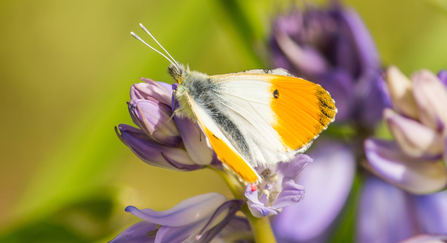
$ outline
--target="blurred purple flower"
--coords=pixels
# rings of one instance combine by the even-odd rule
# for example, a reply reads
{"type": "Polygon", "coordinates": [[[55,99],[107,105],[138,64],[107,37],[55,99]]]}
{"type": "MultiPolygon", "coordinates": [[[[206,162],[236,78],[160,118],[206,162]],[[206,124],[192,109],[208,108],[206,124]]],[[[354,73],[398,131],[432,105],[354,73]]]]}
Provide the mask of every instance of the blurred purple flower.
{"type": "Polygon", "coordinates": [[[440,238],[426,236],[412,237],[421,234],[438,235],[447,233],[447,191],[432,193],[446,188],[447,182],[447,174],[442,159],[445,155],[445,128],[447,120],[447,102],[446,75],[445,71],[441,71],[437,77],[429,71],[423,70],[414,74],[410,80],[395,67],[390,67],[387,72],[387,83],[394,109],[384,109],[384,116],[389,129],[396,141],[389,141],[374,139],[365,140],[365,152],[368,162],[364,166],[381,179],[371,176],[365,182],[361,197],[358,219],[358,242],[364,243],[377,242],[396,242],[408,239],[404,242],[426,242],[440,238]]]}
{"type": "Polygon", "coordinates": [[[308,165],[305,170],[297,177],[296,182],[302,185],[306,188],[306,197],[301,203],[284,208],[282,213],[272,218],[272,228],[278,241],[283,243],[292,242],[326,242],[328,236],[327,232],[342,208],[349,194],[353,181],[355,173],[355,158],[349,146],[338,143],[333,140],[319,139],[313,146],[313,150],[308,154],[313,158],[314,162],[308,165]]]}
{"type": "MultiPolygon", "coordinates": [[[[426,194],[444,189],[447,184],[447,174],[442,159],[446,157],[445,129],[447,121],[447,90],[442,81],[429,71],[423,70],[414,74],[411,81],[406,77],[395,67],[390,67],[387,72],[387,82],[393,104],[395,109],[385,109],[384,116],[388,126],[396,141],[385,141],[374,139],[365,140],[365,151],[368,161],[367,168],[382,179],[402,189],[415,194],[426,194]]],[[[441,78],[444,72],[440,72],[441,78]]]]}
{"type": "MultiPolygon", "coordinates": [[[[447,235],[447,191],[445,191],[423,196],[413,195],[399,189],[373,176],[369,176],[364,184],[360,200],[360,204],[357,221],[357,242],[362,243],[392,243],[401,241],[420,234],[443,235],[447,235]]],[[[404,242],[429,242],[428,238],[424,237],[422,238],[414,238],[404,242]],[[421,241],[425,238],[428,241],[421,241]]]]}
{"type": "Polygon", "coordinates": [[[134,123],[139,127],[139,129],[128,125],[120,124],[116,130],[118,137],[142,160],[150,165],[173,170],[188,171],[204,168],[205,165],[212,163],[220,164],[213,153],[212,149],[207,146],[206,139],[201,139],[204,135],[198,125],[192,122],[188,119],[172,117],[173,112],[172,95],[172,86],[168,84],[160,82],[156,82],[150,79],[141,78],[145,83],[134,84],[131,88],[130,93],[131,100],[128,104],[130,114],[134,123]]]}
{"type": "MultiPolygon", "coordinates": [[[[238,210],[243,204],[243,200],[227,200],[223,195],[216,193],[207,193],[184,200],[169,210],[157,212],[151,209],[144,209],[140,210],[132,206],[127,206],[126,211],[144,220],[129,227],[112,240],[111,243],[136,243],[157,242],[161,243],[166,242],[209,242],[226,226],[231,222],[238,210]]],[[[230,234],[227,229],[223,234],[230,234]]]]}
{"type": "Polygon", "coordinates": [[[270,40],[270,44],[274,59],[274,65],[285,69],[298,76],[320,84],[329,91],[336,102],[338,111],[336,123],[345,122],[353,123],[357,125],[373,127],[381,120],[382,110],[387,104],[386,96],[383,87],[383,82],[380,75],[380,63],[378,53],[368,30],[354,10],[344,7],[337,1],[331,1],[331,6],[327,9],[322,9],[310,7],[305,11],[297,8],[291,15],[278,17],[273,24],[273,35],[270,40]]]}
{"type": "Polygon", "coordinates": [[[280,163],[275,167],[267,168],[263,167],[259,167],[256,169],[262,178],[264,180],[258,185],[255,191],[250,184],[246,186],[245,194],[249,208],[254,217],[262,217],[276,215],[280,213],[284,207],[300,202],[304,198],[305,188],[296,182],[297,175],[313,160],[308,156],[303,154],[298,154],[292,161],[285,163],[280,163]]]}

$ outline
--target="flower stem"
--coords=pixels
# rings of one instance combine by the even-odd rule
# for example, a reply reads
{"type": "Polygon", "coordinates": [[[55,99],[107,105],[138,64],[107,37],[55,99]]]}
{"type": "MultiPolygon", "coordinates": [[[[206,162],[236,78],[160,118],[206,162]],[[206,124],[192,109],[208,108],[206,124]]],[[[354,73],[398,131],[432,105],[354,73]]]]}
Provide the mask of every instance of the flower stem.
{"type": "Polygon", "coordinates": [[[258,218],[253,216],[250,211],[247,204],[244,204],[241,208],[240,210],[244,213],[250,225],[255,238],[255,242],[258,243],[276,243],[276,239],[275,238],[270,224],[269,217],[258,218]]]}
{"type": "Polygon", "coordinates": [[[245,189],[242,185],[235,177],[230,175],[224,171],[221,170],[214,167],[215,166],[207,165],[206,167],[214,171],[222,177],[229,187],[235,199],[240,199],[244,200],[245,199],[244,194],[245,189]]]}

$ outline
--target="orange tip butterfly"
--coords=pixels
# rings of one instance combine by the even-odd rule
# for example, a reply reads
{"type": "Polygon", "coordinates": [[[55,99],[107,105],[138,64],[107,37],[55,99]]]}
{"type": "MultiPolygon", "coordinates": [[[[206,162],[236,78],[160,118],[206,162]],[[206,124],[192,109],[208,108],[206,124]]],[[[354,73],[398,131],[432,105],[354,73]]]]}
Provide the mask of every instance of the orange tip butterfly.
{"type": "Polygon", "coordinates": [[[302,153],[308,149],[314,139],[333,122],[337,111],[334,101],[328,92],[319,85],[300,78],[294,77],[285,70],[280,68],[272,70],[251,70],[242,72],[209,76],[190,69],[179,63],[169,54],[144,26],[140,24],[141,28],[165,51],[168,57],[148,44],[131,31],[132,36],[139,40],[167,59],[170,63],[168,71],[178,84],[174,95],[179,104],[175,112],[177,116],[186,117],[197,123],[205,134],[209,145],[215,152],[219,159],[245,183],[256,183],[262,180],[259,174],[255,171],[254,166],[272,166],[280,162],[287,162],[293,159],[298,153],[302,153]]]}

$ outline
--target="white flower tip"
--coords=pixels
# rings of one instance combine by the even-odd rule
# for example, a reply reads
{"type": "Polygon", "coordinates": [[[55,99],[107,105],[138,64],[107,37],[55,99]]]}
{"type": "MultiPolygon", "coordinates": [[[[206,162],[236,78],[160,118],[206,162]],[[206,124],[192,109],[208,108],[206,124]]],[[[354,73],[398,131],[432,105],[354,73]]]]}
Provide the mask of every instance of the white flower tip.
{"type": "Polygon", "coordinates": [[[389,108],[385,108],[383,111],[383,117],[387,120],[391,119],[392,118],[396,115],[398,114],[393,110],[389,108]]]}
{"type": "Polygon", "coordinates": [[[434,75],[431,71],[424,69],[413,74],[411,78],[414,84],[419,84],[422,82],[440,82],[440,81],[437,76],[434,75]]]}
{"type": "Polygon", "coordinates": [[[447,90],[444,85],[441,81],[436,75],[431,72],[427,70],[421,70],[413,75],[412,78],[414,90],[414,96],[417,102],[419,109],[419,120],[424,124],[438,131],[442,130],[447,122],[447,90]]]}
{"type": "Polygon", "coordinates": [[[415,100],[413,96],[413,88],[410,79],[405,76],[396,66],[392,66],[387,69],[386,76],[387,86],[389,90],[393,103],[396,109],[401,113],[408,117],[416,119],[418,118],[418,111],[415,100]]]}

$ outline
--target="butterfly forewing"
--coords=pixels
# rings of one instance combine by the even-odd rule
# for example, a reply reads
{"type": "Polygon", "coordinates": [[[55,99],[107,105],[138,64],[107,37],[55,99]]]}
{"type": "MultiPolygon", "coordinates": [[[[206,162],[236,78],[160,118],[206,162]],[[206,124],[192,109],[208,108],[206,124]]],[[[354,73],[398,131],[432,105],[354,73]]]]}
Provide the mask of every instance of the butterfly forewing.
{"type": "MultiPolygon", "coordinates": [[[[291,159],[296,153],[305,151],[313,140],[333,121],[336,113],[335,103],[328,92],[319,85],[302,79],[290,76],[285,76],[285,70],[279,69],[266,72],[262,70],[253,70],[246,72],[232,74],[211,76],[212,81],[221,85],[218,100],[222,100],[223,105],[227,110],[225,111],[246,133],[252,140],[251,144],[256,145],[266,155],[262,157],[271,157],[281,159],[291,159]]],[[[277,163],[266,159],[265,164],[277,163]]],[[[257,162],[263,164],[261,157],[261,162],[257,162]]]]}

